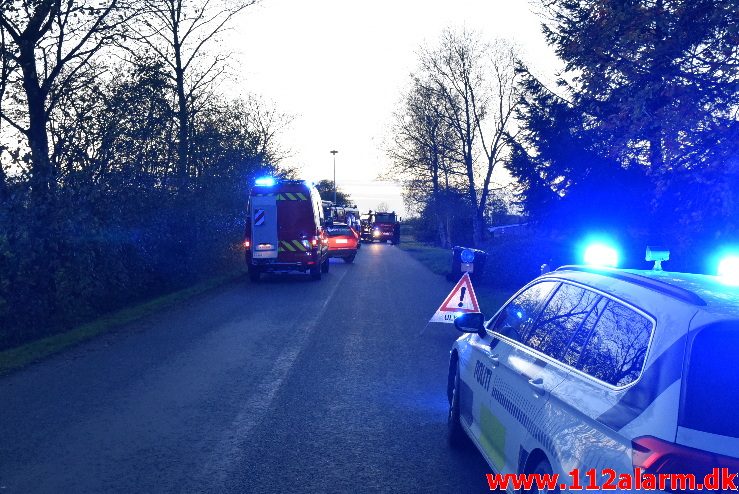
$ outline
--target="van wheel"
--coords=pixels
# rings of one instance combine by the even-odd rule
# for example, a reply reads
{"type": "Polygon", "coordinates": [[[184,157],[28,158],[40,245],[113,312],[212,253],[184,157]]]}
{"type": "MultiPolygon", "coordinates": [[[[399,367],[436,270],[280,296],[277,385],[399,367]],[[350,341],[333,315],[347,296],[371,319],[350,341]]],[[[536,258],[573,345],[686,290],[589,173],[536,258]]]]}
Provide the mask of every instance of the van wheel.
{"type": "Polygon", "coordinates": [[[465,445],[466,435],[462,427],[460,420],[460,377],[459,362],[457,362],[453,382],[453,386],[451,392],[448,415],[448,426],[447,434],[448,444],[453,448],[457,449],[465,445]]]}
{"type": "Polygon", "coordinates": [[[325,258],[327,259],[319,266],[321,266],[320,268],[322,273],[328,273],[330,268],[330,262],[329,258],[325,258]]]}
{"type": "Polygon", "coordinates": [[[260,281],[261,275],[261,271],[258,267],[253,265],[249,265],[249,267],[248,272],[250,281],[255,283],[260,281]]]}
{"type": "MultiPolygon", "coordinates": [[[[549,462],[546,458],[541,458],[534,466],[529,472],[530,473],[536,476],[540,476],[547,475],[551,476],[553,474],[553,470],[549,462]]],[[[560,493],[559,485],[555,490],[551,491],[544,489],[540,491],[535,483],[531,488],[527,490],[522,488],[520,492],[523,494],[537,494],[546,492],[560,493]]]]}
{"type": "Polygon", "coordinates": [[[343,258],[344,262],[350,264],[354,262],[356,255],[355,253],[354,255],[353,255],[346,257],[343,258]]]}
{"type": "Polygon", "coordinates": [[[322,274],[322,269],[320,265],[316,265],[316,266],[310,268],[309,272],[311,280],[317,281],[321,280],[322,274]]]}

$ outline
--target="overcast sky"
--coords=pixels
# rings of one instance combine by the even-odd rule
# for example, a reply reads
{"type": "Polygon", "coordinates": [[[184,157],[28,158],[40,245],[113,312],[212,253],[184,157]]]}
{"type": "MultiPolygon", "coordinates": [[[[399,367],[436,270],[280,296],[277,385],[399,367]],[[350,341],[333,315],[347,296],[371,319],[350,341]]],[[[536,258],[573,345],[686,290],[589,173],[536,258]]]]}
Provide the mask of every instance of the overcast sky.
{"type": "Polygon", "coordinates": [[[293,122],[281,138],[284,145],[293,155],[285,164],[299,167],[303,178],[312,180],[331,179],[333,172],[332,149],[336,149],[336,176],[339,187],[349,192],[362,210],[373,209],[382,201],[399,211],[404,210],[398,185],[375,181],[389,165],[383,150],[393,112],[417,62],[416,52],[422,44],[434,44],[446,27],[476,30],[486,39],[505,38],[518,43],[525,59],[545,72],[554,72],[556,65],[554,57],[544,41],[537,18],[527,0],[375,0],[368,2],[341,0],[262,0],[237,19],[225,42],[234,52],[235,92],[253,92],[273,102],[280,111],[294,116],[293,122]]]}

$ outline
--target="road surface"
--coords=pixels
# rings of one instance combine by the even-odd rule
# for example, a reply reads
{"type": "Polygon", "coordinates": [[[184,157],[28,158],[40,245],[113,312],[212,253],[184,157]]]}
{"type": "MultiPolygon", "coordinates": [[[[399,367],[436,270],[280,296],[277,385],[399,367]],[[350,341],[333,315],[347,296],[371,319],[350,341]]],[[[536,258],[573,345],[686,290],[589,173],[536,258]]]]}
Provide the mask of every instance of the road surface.
{"type": "Polygon", "coordinates": [[[452,285],[432,273],[396,246],[375,244],[365,245],[352,266],[333,259],[330,273],[319,283],[296,277],[273,276],[256,285],[244,280],[233,283],[103,336],[0,380],[0,493],[67,492],[485,492],[487,465],[472,447],[460,452],[448,449],[445,441],[446,411],[445,384],[449,349],[457,333],[451,325],[434,324],[419,334],[452,285]]]}

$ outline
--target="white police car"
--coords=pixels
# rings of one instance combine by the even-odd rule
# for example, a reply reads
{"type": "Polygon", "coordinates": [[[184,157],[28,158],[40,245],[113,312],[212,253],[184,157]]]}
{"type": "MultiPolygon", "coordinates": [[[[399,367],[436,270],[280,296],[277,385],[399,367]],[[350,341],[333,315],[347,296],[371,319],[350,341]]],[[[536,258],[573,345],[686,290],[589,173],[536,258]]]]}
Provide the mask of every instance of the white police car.
{"type": "Polygon", "coordinates": [[[581,486],[592,484],[585,472],[595,468],[598,486],[610,480],[602,476],[603,469],[612,469],[620,475],[633,475],[637,467],[644,472],[694,474],[699,481],[715,467],[739,470],[739,288],[729,287],[718,277],[664,272],[581,267],[565,267],[539,277],[520,290],[487,323],[479,312],[459,316],[454,325],[466,334],[456,341],[451,352],[448,384],[450,444],[458,444],[466,432],[496,473],[558,473],[562,484],[572,485],[571,472],[577,469],[581,486]]]}

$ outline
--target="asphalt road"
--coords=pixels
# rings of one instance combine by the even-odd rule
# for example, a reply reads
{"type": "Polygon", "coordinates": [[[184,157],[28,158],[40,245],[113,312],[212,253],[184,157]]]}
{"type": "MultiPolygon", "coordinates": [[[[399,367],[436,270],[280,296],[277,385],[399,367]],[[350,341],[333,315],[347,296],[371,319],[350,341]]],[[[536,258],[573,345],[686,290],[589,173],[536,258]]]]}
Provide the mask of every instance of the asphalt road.
{"type": "Polygon", "coordinates": [[[448,353],[457,331],[450,325],[433,324],[419,334],[452,286],[393,245],[365,245],[352,266],[335,259],[321,283],[297,277],[272,277],[255,286],[244,279],[111,333],[0,380],[0,493],[72,492],[485,492],[487,465],[472,446],[460,452],[448,449],[445,438],[447,404],[445,394],[448,353]]]}

